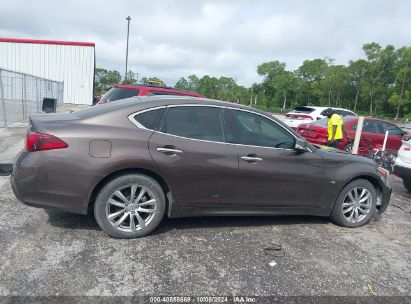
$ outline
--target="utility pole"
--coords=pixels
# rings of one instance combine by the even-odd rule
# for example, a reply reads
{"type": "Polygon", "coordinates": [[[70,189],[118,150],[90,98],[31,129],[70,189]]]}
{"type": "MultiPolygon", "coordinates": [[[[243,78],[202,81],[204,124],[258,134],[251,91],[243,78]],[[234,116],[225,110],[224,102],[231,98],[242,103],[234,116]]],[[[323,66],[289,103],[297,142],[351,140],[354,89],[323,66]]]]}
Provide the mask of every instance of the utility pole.
{"type": "Polygon", "coordinates": [[[131,18],[129,15],[126,19],[128,23],[127,26],[127,36],[126,53],[126,57],[125,70],[125,74],[124,81],[128,80],[127,79],[127,75],[128,61],[128,52],[129,38],[129,34],[130,22],[131,18]]]}

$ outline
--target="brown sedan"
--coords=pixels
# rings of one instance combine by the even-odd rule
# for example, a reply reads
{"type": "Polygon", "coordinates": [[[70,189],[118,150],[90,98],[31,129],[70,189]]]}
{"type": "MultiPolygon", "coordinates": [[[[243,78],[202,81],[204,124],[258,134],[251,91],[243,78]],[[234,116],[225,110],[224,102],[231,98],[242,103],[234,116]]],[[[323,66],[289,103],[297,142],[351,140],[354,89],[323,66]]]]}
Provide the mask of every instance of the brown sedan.
{"type": "Polygon", "coordinates": [[[221,215],[274,215],[285,214],[329,216],[337,225],[356,227],[366,224],[376,212],[383,212],[389,203],[391,192],[386,170],[380,168],[371,160],[335,150],[325,150],[308,143],[281,122],[263,112],[251,108],[213,100],[184,97],[136,97],[68,114],[41,115],[31,116],[25,149],[16,158],[11,179],[14,192],[18,199],[28,205],[45,208],[57,208],[71,212],[85,214],[93,210],[99,226],[112,237],[131,238],[147,235],[158,226],[164,216],[175,217],[221,215]]]}

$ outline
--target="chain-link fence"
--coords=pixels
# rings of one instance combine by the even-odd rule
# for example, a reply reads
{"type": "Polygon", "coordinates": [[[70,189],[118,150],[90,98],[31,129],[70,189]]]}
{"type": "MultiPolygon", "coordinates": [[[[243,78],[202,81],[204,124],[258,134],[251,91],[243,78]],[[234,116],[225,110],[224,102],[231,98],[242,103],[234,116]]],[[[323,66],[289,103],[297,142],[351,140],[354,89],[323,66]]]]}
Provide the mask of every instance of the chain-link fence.
{"type": "Polygon", "coordinates": [[[62,104],[63,99],[64,83],[42,78],[31,75],[0,69],[0,127],[5,127],[9,126],[13,123],[23,120],[29,116],[29,115],[41,112],[42,106],[43,98],[52,98],[57,99],[57,106],[62,104]]]}

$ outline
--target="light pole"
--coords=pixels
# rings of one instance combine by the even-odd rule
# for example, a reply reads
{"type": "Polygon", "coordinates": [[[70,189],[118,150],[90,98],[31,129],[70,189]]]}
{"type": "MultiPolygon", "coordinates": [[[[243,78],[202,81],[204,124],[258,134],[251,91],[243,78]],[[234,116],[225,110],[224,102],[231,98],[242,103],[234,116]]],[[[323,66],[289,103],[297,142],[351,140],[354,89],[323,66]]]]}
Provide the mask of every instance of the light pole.
{"type": "Polygon", "coordinates": [[[129,34],[130,22],[131,18],[129,15],[126,19],[128,23],[127,28],[127,39],[126,52],[126,56],[125,71],[125,75],[124,80],[126,83],[127,79],[127,73],[128,57],[128,52],[129,38],[129,34]]]}

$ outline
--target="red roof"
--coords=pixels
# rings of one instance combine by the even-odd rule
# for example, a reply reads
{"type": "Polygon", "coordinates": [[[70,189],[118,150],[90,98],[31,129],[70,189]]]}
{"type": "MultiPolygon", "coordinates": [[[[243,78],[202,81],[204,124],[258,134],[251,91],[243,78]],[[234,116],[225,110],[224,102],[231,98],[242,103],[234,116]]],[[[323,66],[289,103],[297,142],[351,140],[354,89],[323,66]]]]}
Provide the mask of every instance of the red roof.
{"type": "Polygon", "coordinates": [[[95,43],[93,42],[80,42],[68,41],[48,40],[29,39],[13,38],[1,38],[0,36],[0,42],[19,43],[38,44],[42,44],[63,45],[84,46],[95,47],[95,43]]]}

